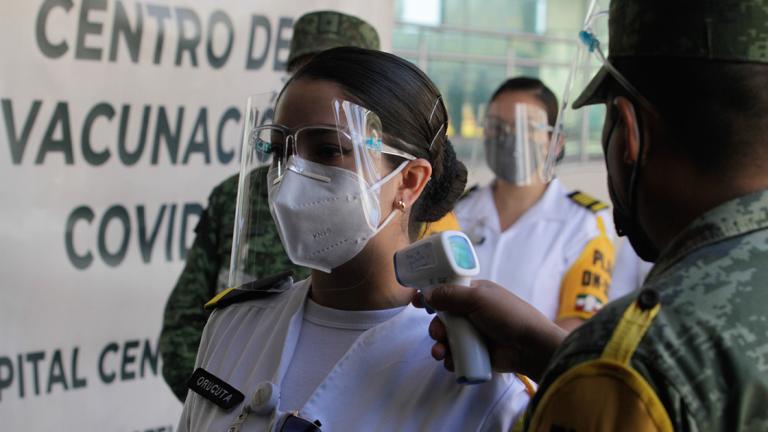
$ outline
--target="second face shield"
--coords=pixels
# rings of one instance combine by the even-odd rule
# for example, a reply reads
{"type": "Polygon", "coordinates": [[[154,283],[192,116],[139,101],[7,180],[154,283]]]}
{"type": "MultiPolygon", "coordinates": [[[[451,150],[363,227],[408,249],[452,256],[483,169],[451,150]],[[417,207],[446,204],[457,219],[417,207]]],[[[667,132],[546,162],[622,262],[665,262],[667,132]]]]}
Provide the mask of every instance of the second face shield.
{"type": "Polygon", "coordinates": [[[544,171],[548,156],[551,128],[545,111],[537,106],[526,104],[514,104],[514,119],[509,118],[505,119],[490,115],[486,118],[484,126],[484,141],[486,160],[488,165],[497,177],[510,183],[522,186],[530,185],[536,177],[546,180],[544,171]]]}

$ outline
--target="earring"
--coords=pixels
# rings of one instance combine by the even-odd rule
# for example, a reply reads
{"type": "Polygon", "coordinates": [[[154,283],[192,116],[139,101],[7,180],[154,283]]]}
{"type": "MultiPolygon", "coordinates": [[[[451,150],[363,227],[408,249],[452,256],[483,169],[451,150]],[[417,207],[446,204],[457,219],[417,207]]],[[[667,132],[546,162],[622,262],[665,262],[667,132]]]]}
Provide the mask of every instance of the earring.
{"type": "Polygon", "coordinates": [[[401,199],[402,200],[398,200],[395,204],[396,206],[399,210],[404,212],[406,208],[406,206],[405,202],[401,199]]]}

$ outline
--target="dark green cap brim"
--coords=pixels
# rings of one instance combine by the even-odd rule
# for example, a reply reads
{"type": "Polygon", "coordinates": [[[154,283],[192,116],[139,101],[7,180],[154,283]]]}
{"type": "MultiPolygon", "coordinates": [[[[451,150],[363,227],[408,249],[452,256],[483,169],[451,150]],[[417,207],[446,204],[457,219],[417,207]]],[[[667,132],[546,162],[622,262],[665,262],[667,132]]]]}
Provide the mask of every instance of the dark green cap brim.
{"type": "Polygon", "coordinates": [[[573,109],[578,109],[585,106],[604,103],[607,97],[607,84],[609,81],[610,74],[605,67],[601,67],[597,73],[577,98],[573,101],[572,106],[573,109]]]}
{"type": "MultiPolygon", "coordinates": [[[[685,0],[673,1],[651,0],[610,0],[608,58],[662,58],[699,59],[709,61],[768,63],[768,0],[685,0]]],[[[572,105],[573,108],[604,102],[610,80],[608,71],[603,67],[572,105]]]]}

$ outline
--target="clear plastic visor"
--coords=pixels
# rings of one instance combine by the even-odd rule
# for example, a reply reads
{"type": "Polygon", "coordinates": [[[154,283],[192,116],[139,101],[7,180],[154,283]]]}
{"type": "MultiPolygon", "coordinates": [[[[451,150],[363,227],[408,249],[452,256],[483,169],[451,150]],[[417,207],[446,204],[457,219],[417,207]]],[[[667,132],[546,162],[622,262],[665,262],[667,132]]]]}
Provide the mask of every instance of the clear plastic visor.
{"type": "MultiPolygon", "coordinates": [[[[596,141],[601,141],[601,128],[595,128],[596,136],[588,136],[586,132],[590,130],[590,121],[595,120],[601,123],[604,117],[602,110],[599,117],[575,112],[583,106],[600,103],[605,79],[612,79],[653,115],[658,115],[653,105],[613,66],[607,57],[607,51],[609,44],[609,0],[592,0],[588,6],[587,13],[577,37],[575,54],[561,99],[561,104],[550,144],[550,150],[544,172],[547,177],[553,177],[557,155],[551,150],[565,144],[568,137],[592,138],[596,141]],[[569,129],[574,133],[566,134],[569,129]]],[[[580,142],[583,147],[589,143],[580,142]]]]}
{"type": "MultiPolygon", "coordinates": [[[[381,187],[391,177],[395,169],[415,157],[397,148],[399,140],[384,136],[380,120],[374,112],[351,102],[337,99],[326,105],[315,108],[328,110],[328,114],[313,117],[328,119],[329,123],[288,125],[275,123],[272,114],[276,98],[274,92],[249,97],[245,112],[241,162],[229,280],[229,287],[238,287],[289,269],[302,278],[309,274],[308,265],[304,264],[284,248],[285,241],[296,244],[292,236],[301,236],[303,225],[279,232],[272,200],[279,196],[281,208],[287,205],[306,206],[338,195],[337,185],[345,185],[344,200],[353,199],[360,204],[352,210],[362,213],[370,229],[378,227],[389,214],[391,203],[380,204],[381,187]],[[296,194],[278,191],[286,187],[285,176],[291,176],[290,189],[296,188],[298,178],[309,186],[296,194]],[[318,190],[319,196],[309,192],[318,190]]],[[[324,215],[325,220],[337,217],[343,220],[350,218],[351,214],[324,215]]],[[[288,221],[284,218],[282,222],[299,223],[305,219],[288,221]]]]}
{"type": "Polygon", "coordinates": [[[543,172],[549,149],[549,138],[553,128],[549,126],[546,112],[539,107],[527,104],[519,103],[513,105],[503,112],[507,115],[495,114],[490,114],[485,118],[483,131],[486,162],[496,176],[508,182],[518,185],[530,185],[537,178],[544,180],[543,172]]]}
{"type": "Polygon", "coordinates": [[[608,34],[608,0],[592,0],[587,9],[587,13],[584,20],[578,27],[582,29],[574,38],[574,56],[564,88],[560,98],[560,105],[553,133],[550,138],[549,149],[542,173],[545,179],[553,179],[559,153],[566,145],[581,146],[585,149],[593,138],[599,142],[599,135],[595,136],[590,135],[590,123],[592,119],[589,114],[577,112],[573,105],[573,98],[579,95],[587,86],[603,65],[603,59],[597,53],[598,44],[607,48],[608,34]],[[571,142],[577,139],[584,139],[588,142],[571,142]],[[585,35],[591,35],[588,42],[585,35]]]}

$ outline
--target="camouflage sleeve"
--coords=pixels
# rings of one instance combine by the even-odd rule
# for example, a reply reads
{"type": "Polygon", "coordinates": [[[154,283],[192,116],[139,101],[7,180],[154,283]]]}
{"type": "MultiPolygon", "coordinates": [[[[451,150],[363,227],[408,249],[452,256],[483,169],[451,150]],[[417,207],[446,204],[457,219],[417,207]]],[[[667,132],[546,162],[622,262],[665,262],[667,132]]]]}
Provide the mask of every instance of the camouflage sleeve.
{"type": "Polygon", "coordinates": [[[209,201],[209,205],[203,213],[196,228],[196,237],[187,257],[186,264],[166,304],[162,330],[159,343],[159,348],[163,361],[162,373],[165,380],[177,397],[183,402],[187,394],[186,381],[193,370],[199,344],[208,314],[202,307],[205,302],[215,295],[218,273],[221,266],[216,225],[218,220],[215,214],[214,197],[215,189],[209,201]]]}
{"type": "MultiPolygon", "coordinates": [[[[532,415],[536,410],[546,393],[553,388],[553,384],[568,371],[584,363],[598,359],[602,354],[617,325],[619,319],[630,302],[634,301],[634,297],[628,296],[614,302],[603,310],[594,318],[587,321],[567,337],[552,357],[547,370],[540,381],[538,389],[527,409],[526,423],[530,422],[532,415]]],[[[666,411],[675,431],[695,432],[702,430],[693,413],[685,401],[684,395],[669,378],[670,368],[658,363],[659,354],[645,354],[645,348],[641,345],[631,359],[631,365],[639,375],[643,377],[653,390],[666,411]]],[[[585,404],[580,411],[588,412],[592,409],[604,410],[604,405],[589,405],[585,396],[585,404]]],[[[585,383],[586,392],[594,392],[598,388],[585,383]]],[[[633,430],[628,425],[621,430],[633,430]]],[[[651,343],[644,338],[642,343],[651,343]]],[[[530,425],[526,424],[526,431],[530,425]]]]}
{"type": "MultiPolygon", "coordinates": [[[[192,247],[188,252],[186,265],[166,304],[162,333],[160,339],[160,350],[163,360],[163,377],[179,399],[184,400],[186,393],[186,380],[193,371],[197,351],[208,315],[203,309],[203,305],[215,296],[222,283],[226,283],[228,270],[231,249],[238,188],[238,175],[234,175],[220,183],[210,194],[208,206],[203,213],[196,229],[196,237],[192,247]]],[[[263,277],[291,269],[298,280],[309,276],[309,269],[296,266],[287,258],[268,207],[266,177],[268,166],[262,166],[251,176],[253,196],[251,216],[255,222],[251,224],[252,231],[246,233],[249,252],[245,271],[257,277],[263,277]]]]}
{"type": "Polygon", "coordinates": [[[659,399],[666,410],[675,431],[688,432],[696,432],[701,430],[681,394],[670,381],[665,378],[663,374],[648,366],[651,363],[643,356],[636,354],[631,361],[632,367],[644,377],[654,390],[659,399]]]}
{"type": "MultiPolygon", "coordinates": [[[[610,390],[605,381],[597,380],[591,381],[589,376],[583,376],[579,381],[584,393],[578,396],[576,400],[572,400],[567,412],[558,413],[562,416],[569,417],[569,413],[581,413],[577,416],[584,418],[591,417],[605,422],[602,427],[594,427],[593,430],[648,430],[634,423],[639,417],[645,418],[648,414],[643,404],[629,403],[637,393],[628,391],[620,397],[611,400],[610,404],[597,404],[591,394],[595,392],[606,392],[610,390]],[[622,427],[608,426],[612,421],[617,421],[622,427]],[[635,411],[638,407],[642,407],[642,411],[635,411]],[[624,404],[618,402],[623,399],[624,404]]],[[[679,391],[659,372],[654,372],[654,368],[649,366],[650,362],[639,356],[635,355],[631,361],[631,366],[647,381],[663,407],[672,425],[672,430],[679,432],[697,432],[702,430],[679,391]]],[[[526,425],[522,430],[532,430],[530,422],[547,392],[553,389],[555,381],[567,372],[586,362],[595,360],[601,356],[600,348],[596,346],[586,350],[578,350],[579,338],[570,338],[563,344],[568,346],[567,351],[577,350],[577,354],[562,356],[556,354],[556,358],[543,378],[537,392],[526,410],[525,419],[526,425]]],[[[561,430],[582,430],[577,428],[573,429],[565,428],[561,430]]]]}

